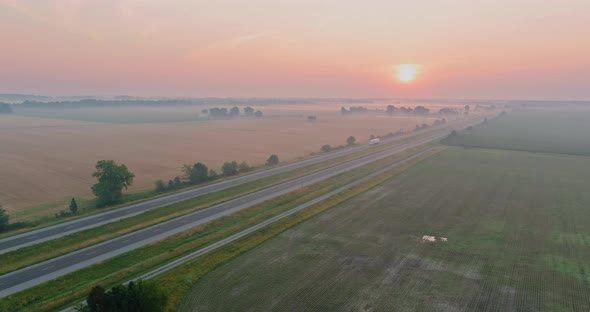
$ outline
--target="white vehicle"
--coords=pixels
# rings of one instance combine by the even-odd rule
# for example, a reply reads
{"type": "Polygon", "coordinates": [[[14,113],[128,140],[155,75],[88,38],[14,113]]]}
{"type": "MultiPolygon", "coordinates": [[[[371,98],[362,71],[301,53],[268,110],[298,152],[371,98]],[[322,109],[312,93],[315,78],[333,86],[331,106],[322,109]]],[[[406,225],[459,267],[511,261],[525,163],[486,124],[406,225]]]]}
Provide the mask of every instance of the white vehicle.
{"type": "Polygon", "coordinates": [[[380,139],[378,138],[374,138],[376,139],[371,139],[369,142],[370,145],[375,145],[380,143],[380,139]]]}

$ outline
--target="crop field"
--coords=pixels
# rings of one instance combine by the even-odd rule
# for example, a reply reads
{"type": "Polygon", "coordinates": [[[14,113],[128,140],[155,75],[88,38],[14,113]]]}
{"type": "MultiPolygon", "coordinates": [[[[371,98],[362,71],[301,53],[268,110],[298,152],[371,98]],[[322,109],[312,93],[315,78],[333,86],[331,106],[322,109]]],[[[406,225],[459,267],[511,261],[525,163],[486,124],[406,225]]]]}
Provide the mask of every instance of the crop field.
{"type": "Polygon", "coordinates": [[[0,117],[0,199],[0,204],[12,214],[25,210],[40,213],[64,209],[71,197],[92,197],[90,188],[94,181],[91,175],[97,160],[111,159],[127,165],[137,176],[130,192],[151,188],[156,179],[170,179],[179,174],[183,163],[203,162],[211,168],[219,168],[224,161],[245,161],[252,165],[262,165],[271,154],[276,153],[282,161],[293,160],[319,151],[323,144],[338,145],[345,144],[347,136],[353,135],[363,145],[371,134],[384,134],[397,131],[401,128],[412,129],[418,124],[426,123],[431,124],[433,120],[428,117],[407,118],[403,117],[384,117],[374,113],[345,116],[334,112],[319,116],[317,122],[307,122],[306,118],[294,113],[259,119],[211,120],[184,122],[140,123],[104,123],[13,115],[0,117]],[[58,201],[62,204],[51,204],[58,201]]]}
{"type": "Polygon", "coordinates": [[[590,196],[587,178],[590,174],[590,158],[570,155],[542,154],[501,150],[450,148],[418,164],[382,184],[288,230],[210,272],[197,282],[181,304],[180,311],[501,311],[590,311],[590,281],[588,260],[590,256],[590,196]]]}
{"type": "Polygon", "coordinates": [[[537,152],[546,152],[590,156],[590,106],[559,110],[555,109],[520,109],[499,118],[490,121],[486,124],[476,127],[472,130],[461,133],[456,137],[448,139],[445,143],[458,146],[496,148],[537,152]]]}

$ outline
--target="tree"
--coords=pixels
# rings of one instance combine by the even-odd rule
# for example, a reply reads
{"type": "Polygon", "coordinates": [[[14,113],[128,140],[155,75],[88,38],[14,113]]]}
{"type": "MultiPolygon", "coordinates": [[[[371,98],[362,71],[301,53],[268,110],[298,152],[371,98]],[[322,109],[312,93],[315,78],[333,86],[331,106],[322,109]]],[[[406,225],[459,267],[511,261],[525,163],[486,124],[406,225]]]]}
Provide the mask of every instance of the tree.
{"type": "Polygon", "coordinates": [[[239,116],[240,114],[240,109],[236,106],[235,106],[230,109],[230,114],[232,117],[235,116],[239,116]]]}
{"type": "Polygon", "coordinates": [[[250,171],[252,168],[245,162],[243,162],[238,165],[238,172],[241,172],[239,173],[250,171]]]}
{"type": "Polygon", "coordinates": [[[218,174],[215,170],[211,169],[210,168],[208,175],[209,179],[216,179],[218,178],[218,174]]]}
{"type": "Polygon", "coordinates": [[[3,209],[1,205],[0,206],[0,232],[2,232],[8,229],[9,223],[9,215],[5,212],[7,211],[3,209]]]}
{"type": "Polygon", "coordinates": [[[427,114],[429,113],[429,109],[423,106],[418,106],[414,108],[413,113],[418,114],[427,114]]]}
{"type": "Polygon", "coordinates": [[[355,144],[356,140],[357,139],[353,136],[349,136],[346,141],[347,141],[347,145],[351,146],[355,144]]]}
{"type": "Polygon", "coordinates": [[[171,190],[175,188],[175,184],[173,180],[169,180],[168,182],[168,186],[167,188],[171,190]]]}
{"type": "Polygon", "coordinates": [[[465,111],[469,111],[470,109],[470,105],[465,105],[464,108],[465,111]]]}
{"type": "Polygon", "coordinates": [[[237,174],[238,172],[238,165],[236,161],[233,161],[229,162],[225,162],[222,167],[222,172],[223,176],[232,176],[237,174]]]}
{"type": "Polygon", "coordinates": [[[266,162],[266,165],[269,166],[277,165],[279,163],[279,159],[277,155],[275,154],[271,154],[273,155],[270,155],[266,162]]]}
{"type": "Polygon", "coordinates": [[[75,198],[72,198],[69,206],[69,210],[73,213],[71,214],[76,214],[78,210],[78,206],[76,201],[75,198]]]}
{"type": "Polygon", "coordinates": [[[244,114],[247,116],[253,116],[255,112],[255,111],[251,106],[250,108],[249,106],[244,108],[244,114]]]}
{"type": "Polygon", "coordinates": [[[386,110],[389,115],[393,115],[393,113],[394,113],[396,109],[395,106],[391,105],[388,105],[386,108],[386,110]]]}
{"type": "Polygon", "coordinates": [[[204,181],[208,180],[208,168],[204,163],[198,162],[193,165],[185,164],[182,169],[183,173],[185,174],[182,176],[192,184],[204,182],[204,181]]]}
{"type": "Polygon", "coordinates": [[[178,188],[182,187],[182,182],[180,177],[178,176],[177,175],[174,179],[174,188],[178,188]]]}
{"type": "Polygon", "coordinates": [[[92,175],[94,177],[99,181],[91,187],[93,192],[98,198],[97,203],[98,208],[122,202],[122,192],[123,188],[127,189],[133,182],[135,175],[128,170],[127,166],[123,164],[117,165],[115,161],[111,160],[99,160],[95,166],[96,170],[92,175]]]}
{"type": "Polygon", "coordinates": [[[255,115],[255,117],[259,118],[263,116],[263,113],[259,110],[257,111],[256,111],[254,115],[255,115]]]}
{"type": "Polygon", "coordinates": [[[166,185],[164,181],[160,179],[159,179],[155,181],[155,191],[159,193],[166,191],[166,185]]]}
{"type": "Polygon", "coordinates": [[[331,146],[327,144],[325,146],[324,144],[321,148],[322,153],[323,152],[327,152],[331,151],[331,146]]]}
{"type": "Polygon", "coordinates": [[[99,286],[93,287],[86,300],[88,310],[93,312],[96,311],[107,311],[156,312],[165,311],[168,296],[162,287],[153,282],[145,282],[140,280],[136,282],[130,282],[126,285],[117,285],[107,291],[103,287],[99,286]]]}

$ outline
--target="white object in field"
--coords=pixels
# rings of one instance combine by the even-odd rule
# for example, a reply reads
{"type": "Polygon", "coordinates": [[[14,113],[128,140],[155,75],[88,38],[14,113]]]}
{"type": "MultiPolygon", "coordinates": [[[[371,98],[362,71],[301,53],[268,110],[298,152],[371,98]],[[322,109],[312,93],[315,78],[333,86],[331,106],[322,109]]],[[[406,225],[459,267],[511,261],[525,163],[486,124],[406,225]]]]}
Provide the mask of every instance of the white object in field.
{"type": "Polygon", "coordinates": [[[440,237],[441,241],[446,242],[448,239],[445,237],[440,237]]]}
{"type": "Polygon", "coordinates": [[[434,236],[423,235],[422,238],[423,241],[432,242],[436,242],[436,237],[434,236]]]}
{"type": "Polygon", "coordinates": [[[369,142],[370,146],[371,145],[379,144],[380,143],[380,139],[378,138],[373,138],[375,139],[371,139],[369,142]]]}

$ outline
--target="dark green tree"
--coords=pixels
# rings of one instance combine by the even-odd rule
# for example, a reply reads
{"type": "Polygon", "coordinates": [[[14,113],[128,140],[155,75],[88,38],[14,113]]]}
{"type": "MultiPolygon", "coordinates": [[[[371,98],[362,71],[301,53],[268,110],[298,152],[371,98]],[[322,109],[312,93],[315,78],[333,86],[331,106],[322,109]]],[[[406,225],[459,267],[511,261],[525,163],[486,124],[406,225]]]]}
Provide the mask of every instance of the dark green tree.
{"type": "Polygon", "coordinates": [[[351,146],[355,144],[356,140],[357,139],[353,136],[349,136],[347,139],[347,145],[351,146]]]}
{"type": "Polygon", "coordinates": [[[0,232],[2,232],[8,229],[9,223],[9,215],[5,212],[7,211],[3,209],[1,205],[0,206],[0,232]]]}
{"type": "Polygon", "coordinates": [[[106,291],[101,285],[93,287],[86,300],[88,311],[97,312],[111,311],[124,312],[156,312],[165,311],[168,295],[162,288],[155,283],[151,282],[145,282],[141,281],[135,282],[131,282],[126,285],[118,285],[106,291]]]}
{"type": "Polygon", "coordinates": [[[266,162],[266,165],[269,166],[277,165],[279,162],[279,157],[275,154],[271,154],[273,155],[270,155],[266,162]]]}
{"type": "Polygon", "coordinates": [[[229,113],[230,113],[231,116],[239,116],[240,112],[240,109],[236,106],[235,106],[231,108],[229,113]]]}
{"type": "Polygon", "coordinates": [[[245,172],[250,171],[252,168],[245,162],[243,162],[238,165],[238,172],[242,173],[245,172]]]}
{"type": "Polygon", "coordinates": [[[174,188],[181,188],[182,186],[182,182],[180,177],[178,176],[177,175],[174,179],[174,188]]]}
{"type": "Polygon", "coordinates": [[[236,161],[233,161],[229,162],[225,162],[222,167],[222,172],[223,176],[232,176],[237,174],[238,172],[238,165],[236,161]]]}
{"type": "Polygon", "coordinates": [[[208,180],[208,168],[204,163],[198,162],[191,166],[187,164],[184,165],[182,170],[184,174],[184,178],[193,184],[198,183],[204,182],[204,181],[208,180]]]}
{"type": "Polygon", "coordinates": [[[125,189],[132,184],[135,176],[124,164],[118,165],[112,160],[99,160],[96,165],[96,171],[91,175],[99,181],[92,186],[93,193],[98,197],[97,204],[98,207],[102,207],[119,203],[122,201],[122,190],[125,189]]]}
{"type": "Polygon", "coordinates": [[[170,190],[174,189],[175,188],[175,184],[173,180],[169,180],[168,183],[168,187],[166,187],[170,190]]]}
{"type": "Polygon", "coordinates": [[[69,206],[69,210],[73,213],[71,214],[76,214],[78,210],[78,206],[76,201],[75,198],[72,198],[69,206]]]}
{"type": "Polygon", "coordinates": [[[328,152],[332,150],[330,149],[332,149],[330,145],[326,144],[327,145],[323,145],[321,148],[322,153],[323,152],[328,152]]]}
{"type": "Polygon", "coordinates": [[[159,193],[166,191],[166,182],[165,184],[164,180],[159,179],[155,181],[155,191],[159,193]]]}
{"type": "Polygon", "coordinates": [[[256,111],[254,115],[259,118],[263,116],[263,113],[259,110],[257,111],[256,111]]]}

